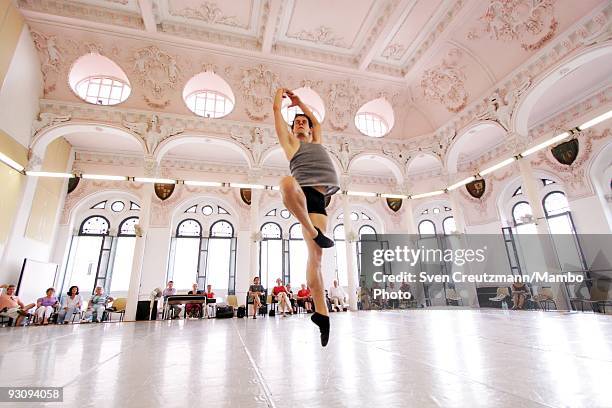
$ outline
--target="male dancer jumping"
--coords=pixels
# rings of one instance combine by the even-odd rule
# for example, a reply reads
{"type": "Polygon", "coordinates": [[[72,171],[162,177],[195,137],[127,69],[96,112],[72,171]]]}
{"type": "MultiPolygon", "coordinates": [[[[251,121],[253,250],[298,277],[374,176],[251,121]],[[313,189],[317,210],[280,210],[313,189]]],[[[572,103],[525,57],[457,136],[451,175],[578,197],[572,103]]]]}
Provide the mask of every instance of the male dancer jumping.
{"type": "Polygon", "coordinates": [[[276,131],[280,144],[284,151],[289,163],[292,176],[285,176],[280,183],[280,189],[285,207],[292,213],[301,224],[304,238],[308,248],[307,279],[315,306],[315,312],[310,319],[319,327],[322,347],[328,344],[330,328],[329,315],[325,299],[324,286],[321,271],[322,248],[332,247],[335,243],[323,234],[327,227],[327,214],[325,208],[325,196],[334,194],[339,190],[337,174],[329,155],[321,143],[321,125],[308,107],[292,91],[285,88],[279,88],[276,93],[273,107],[276,131]],[[292,100],[290,106],[298,106],[304,113],[295,116],[290,132],[281,112],[282,99],[285,95],[292,100]]]}

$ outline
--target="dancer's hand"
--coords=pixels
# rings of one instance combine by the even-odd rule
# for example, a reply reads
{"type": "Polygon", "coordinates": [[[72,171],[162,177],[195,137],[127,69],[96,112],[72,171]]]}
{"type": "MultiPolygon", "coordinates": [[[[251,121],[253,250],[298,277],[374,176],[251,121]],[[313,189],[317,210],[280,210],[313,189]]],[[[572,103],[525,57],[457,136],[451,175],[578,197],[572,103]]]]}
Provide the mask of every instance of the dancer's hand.
{"type": "Polygon", "coordinates": [[[291,104],[287,107],[300,106],[298,105],[302,102],[301,101],[298,95],[294,94],[291,90],[287,89],[285,89],[285,92],[286,96],[290,98],[291,102],[291,104]]]}

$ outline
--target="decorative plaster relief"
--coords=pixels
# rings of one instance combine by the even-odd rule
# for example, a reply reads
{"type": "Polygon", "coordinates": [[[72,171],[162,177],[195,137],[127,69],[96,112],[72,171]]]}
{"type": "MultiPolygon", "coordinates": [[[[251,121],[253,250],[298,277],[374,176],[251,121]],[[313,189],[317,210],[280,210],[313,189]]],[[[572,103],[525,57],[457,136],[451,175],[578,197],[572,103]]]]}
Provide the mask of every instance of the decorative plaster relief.
{"type": "Polygon", "coordinates": [[[175,57],[155,46],[148,46],[133,51],[131,60],[132,64],[132,71],[136,77],[138,83],[142,85],[142,89],[146,103],[153,108],[160,109],[165,107],[171,102],[166,96],[167,91],[175,88],[182,80],[181,70],[175,57]]]}
{"type": "Polygon", "coordinates": [[[464,83],[466,76],[462,68],[458,65],[463,53],[458,49],[451,49],[441,64],[425,71],[421,81],[421,88],[424,96],[431,100],[437,101],[445,106],[448,111],[455,113],[459,112],[466,106],[468,95],[464,83]]]}
{"type": "Polygon", "coordinates": [[[526,51],[532,51],[540,48],[554,37],[558,26],[554,13],[554,6],[555,0],[490,0],[490,3],[484,15],[480,17],[481,27],[473,28],[466,37],[470,40],[479,39],[481,34],[487,35],[490,39],[507,42],[519,41],[522,48],[526,51]]]}
{"type": "Polygon", "coordinates": [[[245,107],[247,115],[253,120],[263,120],[267,118],[271,110],[273,99],[276,89],[280,87],[279,76],[264,65],[259,65],[255,67],[243,69],[241,83],[242,95],[246,105],[245,107]]]}
{"type": "Polygon", "coordinates": [[[287,37],[310,42],[321,45],[326,45],[348,49],[351,47],[346,42],[344,38],[335,35],[333,29],[322,25],[311,30],[301,30],[294,34],[287,34],[287,37]]]}
{"type": "Polygon", "coordinates": [[[236,16],[229,16],[225,15],[215,2],[209,1],[204,1],[195,8],[189,7],[185,7],[181,9],[173,9],[171,1],[169,12],[172,16],[178,16],[201,21],[208,24],[224,25],[239,28],[248,29],[248,23],[241,23],[236,16]]]}
{"type": "Polygon", "coordinates": [[[356,113],[360,98],[360,88],[349,79],[331,84],[327,96],[327,104],[330,113],[329,118],[332,129],[339,131],[345,130],[356,113]]]}

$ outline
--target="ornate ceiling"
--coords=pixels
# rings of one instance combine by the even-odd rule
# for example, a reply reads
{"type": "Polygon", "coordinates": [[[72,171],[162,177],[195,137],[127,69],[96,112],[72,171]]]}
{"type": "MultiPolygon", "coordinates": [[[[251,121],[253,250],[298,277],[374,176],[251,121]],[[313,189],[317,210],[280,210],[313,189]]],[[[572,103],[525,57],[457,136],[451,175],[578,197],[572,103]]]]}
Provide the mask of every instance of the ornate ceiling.
{"type": "MultiPolygon", "coordinates": [[[[188,79],[204,70],[213,70],[225,79],[237,95],[236,109],[217,123],[227,129],[246,123],[261,123],[266,130],[271,124],[272,92],[276,86],[310,87],[322,97],[328,111],[323,130],[335,136],[363,138],[353,125],[353,116],[362,104],[382,96],[392,104],[396,123],[386,140],[405,143],[395,150],[421,151],[421,147],[440,157],[460,129],[476,119],[490,119],[491,98],[497,96],[508,115],[496,106],[494,119],[506,126],[516,99],[531,84],[531,80],[610,25],[611,4],[608,0],[204,0],[16,0],[30,26],[42,62],[45,79],[45,100],[81,103],[65,84],[70,65],[81,55],[93,50],[114,60],[129,76],[133,90],[129,99],[104,115],[121,110],[122,115],[154,111],[172,116],[178,127],[200,132],[214,125],[192,120],[193,115],[182,101],[182,89],[188,79]]],[[[555,103],[547,103],[534,114],[534,127],[559,112],[555,103]]],[[[596,92],[588,75],[570,75],[574,88],[596,92]]],[[[188,150],[169,151],[169,157],[189,157],[188,150]]],[[[470,160],[475,153],[467,148],[460,161],[470,160]]],[[[599,78],[607,73],[604,67],[597,72],[599,78]]],[[[489,142],[486,149],[496,149],[489,142]]]]}

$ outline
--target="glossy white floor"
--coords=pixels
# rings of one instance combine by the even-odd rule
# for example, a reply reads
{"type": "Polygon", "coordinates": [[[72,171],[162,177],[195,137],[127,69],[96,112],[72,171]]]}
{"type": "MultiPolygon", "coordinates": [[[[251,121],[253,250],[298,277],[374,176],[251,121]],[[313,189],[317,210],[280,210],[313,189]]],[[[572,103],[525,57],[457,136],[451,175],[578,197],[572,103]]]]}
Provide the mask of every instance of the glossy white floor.
{"type": "Polygon", "coordinates": [[[108,407],[254,407],[258,406],[297,407],[431,406],[458,407],[612,407],[610,380],[612,376],[612,317],[579,313],[509,312],[486,310],[413,310],[392,312],[367,312],[332,314],[332,338],[326,350],[320,347],[317,332],[305,315],[259,319],[203,320],[98,324],[0,329],[0,386],[64,386],[64,403],[45,404],[49,406],[108,407]]]}

